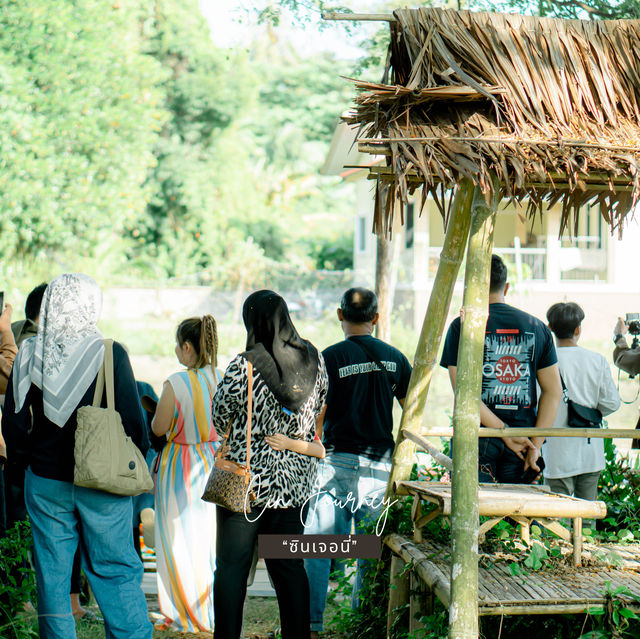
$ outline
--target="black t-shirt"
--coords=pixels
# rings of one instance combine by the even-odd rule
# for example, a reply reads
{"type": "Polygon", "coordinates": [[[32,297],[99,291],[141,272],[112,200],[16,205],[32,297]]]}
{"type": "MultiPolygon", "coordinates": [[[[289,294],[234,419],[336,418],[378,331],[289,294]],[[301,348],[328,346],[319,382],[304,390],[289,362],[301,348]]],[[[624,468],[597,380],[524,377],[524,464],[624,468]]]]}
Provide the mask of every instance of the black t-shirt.
{"type": "MultiPolygon", "coordinates": [[[[543,322],[529,314],[504,303],[490,304],[485,336],[481,400],[510,427],[535,427],[537,412],[537,371],[558,363],[551,331],[543,322]]],[[[456,318],[449,327],[440,363],[442,367],[456,366],[460,333],[460,318],[456,318]]]]}
{"type": "Polygon", "coordinates": [[[323,442],[328,452],[343,452],[363,455],[376,460],[389,458],[394,447],[392,410],[394,394],[397,399],[405,399],[411,373],[411,367],[406,357],[397,349],[371,336],[362,335],[351,337],[327,348],[323,352],[329,380],[323,442]],[[389,373],[381,370],[359,345],[364,344],[367,349],[377,356],[389,373]],[[390,375],[396,385],[395,393],[391,389],[390,375]]]}

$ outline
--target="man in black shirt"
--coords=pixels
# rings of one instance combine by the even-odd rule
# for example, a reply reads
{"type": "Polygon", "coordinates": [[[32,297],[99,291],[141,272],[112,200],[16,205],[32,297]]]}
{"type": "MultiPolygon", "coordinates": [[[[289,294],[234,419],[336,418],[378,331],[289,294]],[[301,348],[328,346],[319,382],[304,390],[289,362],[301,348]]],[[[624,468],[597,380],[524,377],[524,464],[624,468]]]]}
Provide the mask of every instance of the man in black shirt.
{"type": "MultiPolygon", "coordinates": [[[[357,528],[360,524],[377,519],[383,511],[383,499],[391,466],[391,458],[394,446],[392,410],[394,397],[403,405],[411,373],[411,367],[406,357],[397,349],[371,336],[378,319],[377,298],[372,291],[361,288],[351,288],[344,295],[337,313],[346,339],[323,350],[329,381],[323,440],[327,454],[319,469],[320,486],[317,495],[310,501],[306,532],[310,534],[349,534],[354,520],[357,528]]],[[[310,584],[311,608],[311,637],[322,631],[331,559],[308,559],[305,563],[310,584]]],[[[358,593],[366,563],[359,560],[352,601],[355,608],[359,602],[358,593]]]]}
{"type": "MultiPolygon", "coordinates": [[[[562,392],[553,338],[549,328],[540,320],[505,303],[505,296],[509,288],[506,265],[498,255],[492,255],[489,301],[489,312],[485,336],[480,417],[482,426],[494,428],[515,427],[537,427],[552,428],[562,392]],[[541,392],[538,400],[536,382],[540,385],[541,392]]],[[[537,462],[544,437],[518,438],[479,438],[479,481],[486,482],[522,483],[525,470],[530,467],[540,471],[537,462]]],[[[460,318],[456,318],[449,327],[440,364],[449,370],[452,385],[455,389],[458,346],[461,327],[460,318]]]]}

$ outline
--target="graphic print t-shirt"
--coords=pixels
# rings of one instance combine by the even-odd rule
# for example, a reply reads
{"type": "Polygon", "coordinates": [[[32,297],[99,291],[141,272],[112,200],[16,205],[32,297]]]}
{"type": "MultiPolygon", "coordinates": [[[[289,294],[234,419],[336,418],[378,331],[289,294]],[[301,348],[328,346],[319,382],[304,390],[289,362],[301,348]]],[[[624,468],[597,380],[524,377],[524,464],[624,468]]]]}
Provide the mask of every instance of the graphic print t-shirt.
{"type": "MultiPolygon", "coordinates": [[[[497,303],[489,305],[489,314],[485,336],[481,400],[510,427],[531,427],[535,425],[537,410],[537,394],[536,381],[537,371],[557,363],[556,353],[551,332],[543,322],[525,312],[503,303],[497,303]]],[[[456,318],[449,327],[440,363],[442,367],[456,366],[460,333],[460,319],[456,318]]]]}
{"type": "Polygon", "coordinates": [[[375,460],[389,460],[394,447],[392,410],[394,398],[405,399],[411,373],[411,366],[405,356],[397,349],[370,335],[353,336],[323,350],[329,380],[323,442],[328,452],[342,452],[363,455],[375,460]],[[380,360],[387,372],[381,371],[372,358],[357,344],[362,344],[380,360]],[[390,376],[396,386],[395,394],[392,390],[390,376]]]}

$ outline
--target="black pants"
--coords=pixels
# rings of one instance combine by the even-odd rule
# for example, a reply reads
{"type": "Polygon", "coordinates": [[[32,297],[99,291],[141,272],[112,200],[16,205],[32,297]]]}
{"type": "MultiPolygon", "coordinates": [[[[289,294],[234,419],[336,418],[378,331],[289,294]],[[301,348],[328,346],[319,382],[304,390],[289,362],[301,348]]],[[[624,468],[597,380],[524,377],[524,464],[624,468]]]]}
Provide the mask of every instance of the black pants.
{"type": "MultiPolygon", "coordinates": [[[[241,635],[243,608],[247,587],[247,579],[251,565],[254,547],[258,534],[281,534],[302,535],[301,508],[271,509],[255,509],[247,516],[243,513],[234,513],[217,505],[217,553],[214,585],[215,639],[238,639],[241,635]]],[[[310,635],[309,590],[303,559],[266,559],[266,566],[276,591],[280,613],[282,639],[304,639],[310,635]]]]}

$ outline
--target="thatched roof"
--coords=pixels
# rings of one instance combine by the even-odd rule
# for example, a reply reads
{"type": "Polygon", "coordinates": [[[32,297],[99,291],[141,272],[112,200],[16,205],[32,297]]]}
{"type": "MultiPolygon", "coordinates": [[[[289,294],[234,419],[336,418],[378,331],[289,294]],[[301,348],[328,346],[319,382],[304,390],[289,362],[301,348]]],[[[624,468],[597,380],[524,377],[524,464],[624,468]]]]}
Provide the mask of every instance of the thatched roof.
{"type": "Polygon", "coordinates": [[[528,197],[529,212],[543,211],[543,202],[563,204],[563,229],[572,211],[587,203],[599,203],[604,216],[613,228],[632,210],[640,193],[640,21],[576,21],[437,9],[395,10],[387,70],[383,84],[356,82],[361,91],[356,100],[356,109],[348,121],[361,125],[359,149],[387,156],[387,166],[371,169],[378,182],[375,231],[384,231],[393,217],[393,201],[404,200],[418,186],[424,185],[423,195],[432,194],[445,214],[448,190],[463,178],[471,178],[488,195],[496,178],[504,196],[518,201],[528,197]]]}

